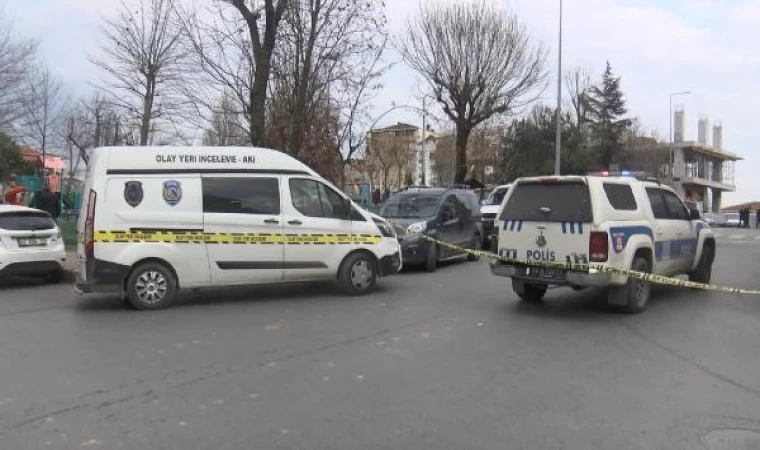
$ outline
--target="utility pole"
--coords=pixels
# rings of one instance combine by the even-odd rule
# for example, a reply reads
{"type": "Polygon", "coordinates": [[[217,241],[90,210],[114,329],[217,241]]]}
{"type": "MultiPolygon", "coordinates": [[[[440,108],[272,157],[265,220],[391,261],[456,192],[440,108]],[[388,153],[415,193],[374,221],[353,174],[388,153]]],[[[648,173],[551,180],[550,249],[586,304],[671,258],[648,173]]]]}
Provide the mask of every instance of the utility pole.
{"type": "Polygon", "coordinates": [[[560,167],[561,139],[561,105],[562,83],[562,17],[563,1],[560,0],[559,19],[559,52],[557,86],[557,97],[556,122],[556,138],[555,161],[555,175],[560,176],[560,167]]]}

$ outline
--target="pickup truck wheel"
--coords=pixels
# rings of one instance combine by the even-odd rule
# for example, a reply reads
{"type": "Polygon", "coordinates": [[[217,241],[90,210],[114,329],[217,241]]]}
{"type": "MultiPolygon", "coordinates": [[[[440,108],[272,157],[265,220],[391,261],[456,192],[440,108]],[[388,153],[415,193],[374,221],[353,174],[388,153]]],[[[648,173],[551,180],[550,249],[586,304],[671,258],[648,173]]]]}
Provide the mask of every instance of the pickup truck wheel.
{"type": "MultiPolygon", "coordinates": [[[[649,282],[634,278],[629,277],[626,285],[610,287],[609,298],[611,304],[617,304],[623,312],[631,314],[637,314],[642,312],[646,309],[651,293],[651,286],[649,282]]],[[[647,259],[643,257],[638,256],[634,258],[631,269],[638,272],[651,273],[651,268],[647,259]]]]}
{"type": "Polygon", "coordinates": [[[513,279],[512,284],[515,292],[523,302],[530,303],[536,303],[541,302],[547,290],[546,286],[530,284],[519,281],[513,279]]]}
{"type": "Polygon", "coordinates": [[[693,282],[708,284],[710,283],[711,279],[712,264],[714,259],[715,253],[714,247],[711,245],[704,246],[700,260],[695,270],[689,274],[689,280],[693,282]]]}

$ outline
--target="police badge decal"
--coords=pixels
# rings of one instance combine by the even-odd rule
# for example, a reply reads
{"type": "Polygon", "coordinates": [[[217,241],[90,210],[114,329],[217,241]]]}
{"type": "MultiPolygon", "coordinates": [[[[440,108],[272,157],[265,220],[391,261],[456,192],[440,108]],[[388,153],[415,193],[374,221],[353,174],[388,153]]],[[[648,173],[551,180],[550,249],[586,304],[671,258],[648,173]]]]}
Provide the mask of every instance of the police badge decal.
{"type": "Polygon", "coordinates": [[[181,183],[177,181],[173,180],[163,182],[163,197],[167,204],[174,206],[179,203],[182,197],[182,192],[181,183]]]}
{"type": "Polygon", "coordinates": [[[134,208],[138,206],[142,202],[143,198],[143,192],[142,183],[138,181],[125,181],[124,198],[127,204],[134,208]]]}

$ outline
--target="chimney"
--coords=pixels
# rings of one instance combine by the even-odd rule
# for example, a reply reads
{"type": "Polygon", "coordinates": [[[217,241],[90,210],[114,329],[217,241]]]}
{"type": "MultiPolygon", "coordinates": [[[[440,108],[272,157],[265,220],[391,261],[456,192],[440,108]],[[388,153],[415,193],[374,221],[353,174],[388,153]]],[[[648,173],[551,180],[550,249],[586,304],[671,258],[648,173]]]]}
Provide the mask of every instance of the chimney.
{"type": "Polygon", "coordinates": [[[673,142],[679,143],[684,141],[684,125],[685,113],[682,106],[677,108],[674,114],[674,129],[673,142]]]}
{"type": "Polygon", "coordinates": [[[698,142],[706,147],[708,144],[708,140],[709,120],[706,115],[702,115],[699,119],[698,126],[698,142]]]}
{"type": "Polygon", "coordinates": [[[721,122],[716,122],[713,127],[713,146],[715,149],[722,150],[722,126],[721,122]]]}

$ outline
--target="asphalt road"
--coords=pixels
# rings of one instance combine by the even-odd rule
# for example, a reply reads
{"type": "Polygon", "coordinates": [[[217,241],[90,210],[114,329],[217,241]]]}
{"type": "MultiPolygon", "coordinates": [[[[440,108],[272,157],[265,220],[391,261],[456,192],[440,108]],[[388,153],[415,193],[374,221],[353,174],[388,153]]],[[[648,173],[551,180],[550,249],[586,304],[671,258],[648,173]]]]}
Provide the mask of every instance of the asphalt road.
{"type": "MultiPolygon", "coordinates": [[[[379,292],[362,298],[342,297],[329,284],[205,291],[186,294],[172,310],[140,313],[123,306],[113,297],[78,297],[66,286],[47,286],[21,280],[0,286],[0,449],[349,449],[760,449],[760,392],[760,299],[669,288],[657,289],[650,308],[642,315],[624,316],[607,310],[603,291],[551,290],[544,305],[520,305],[505,279],[490,276],[485,262],[448,264],[434,274],[414,272],[381,281],[379,292]]],[[[752,288],[760,288],[760,233],[731,229],[720,237],[714,282],[752,288]]]]}

